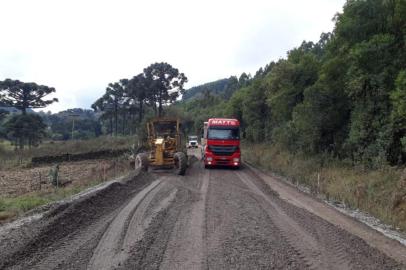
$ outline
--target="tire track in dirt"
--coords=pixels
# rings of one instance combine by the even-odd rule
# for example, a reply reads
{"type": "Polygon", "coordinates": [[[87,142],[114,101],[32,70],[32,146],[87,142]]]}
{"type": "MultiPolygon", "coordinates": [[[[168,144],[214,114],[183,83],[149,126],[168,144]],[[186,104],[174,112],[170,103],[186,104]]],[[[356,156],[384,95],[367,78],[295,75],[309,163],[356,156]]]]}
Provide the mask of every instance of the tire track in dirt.
{"type": "Polygon", "coordinates": [[[32,261],[27,264],[24,264],[12,267],[12,269],[61,269],[64,262],[69,261],[79,260],[81,254],[77,254],[74,250],[81,250],[89,248],[87,245],[92,242],[99,241],[100,236],[100,232],[104,231],[108,228],[108,224],[114,219],[114,215],[110,215],[103,217],[93,224],[82,230],[80,232],[74,233],[63,239],[62,244],[60,242],[56,243],[47,248],[47,255],[42,258],[38,262],[32,261]]]}
{"type": "Polygon", "coordinates": [[[326,250],[324,246],[320,245],[320,241],[319,241],[306,231],[283,211],[280,207],[261,191],[250,179],[248,175],[241,171],[236,173],[241,181],[243,181],[251,191],[262,198],[268,205],[261,204],[262,209],[267,213],[279,229],[290,245],[299,253],[301,258],[305,261],[310,269],[331,269],[344,270],[351,269],[350,263],[347,259],[342,249],[330,250],[326,250]]]}
{"type": "MultiPolygon", "coordinates": [[[[141,238],[145,228],[152,217],[146,218],[144,215],[152,200],[162,188],[164,185],[164,179],[160,179],[155,181],[136,195],[120,212],[114,219],[104,234],[95,250],[93,255],[88,265],[88,269],[113,269],[121,264],[128,258],[131,247],[141,238]]],[[[170,193],[172,194],[162,201],[163,205],[157,207],[155,211],[159,211],[163,208],[168,205],[175,192],[170,193]]]]}
{"type": "Polygon", "coordinates": [[[379,270],[386,269],[405,269],[405,267],[400,265],[374,248],[369,246],[365,241],[341,229],[312,213],[297,207],[279,198],[274,196],[275,192],[259,178],[249,170],[245,170],[237,173],[241,179],[253,193],[263,201],[262,207],[268,214],[272,219],[277,225],[293,247],[302,254],[304,260],[309,263],[310,268],[317,269],[375,269],[379,270]],[[314,242],[320,252],[316,252],[317,260],[313,257],[308,257],[309,251],[305,250],[311,248],[313,251],[313,246],[309,245],[308,239],[314,242]]]}
{"type": "Polygon", "coordinates": [[[273,223],[269,216],[264,213],[258,201],[247,188],[245,184],[239,179],[234,170],[220,168],[211,170],[210,185],[207,202],[207,225],[208,269],[283,269],[298,270],[306,269],[305,264],[295,251],[282,236],[279,229],[273,223]]]}
{"type": "MultiPolygon", "coordinates": [[[[204,260],[204,253],[199,253],[199,244],[194,245],[195,247],[192,253],[187,239],[191,239],[186,233],[190,226],[191,215],[194,205],[202,199],[202,195],[200,190],[205,190],[202,171],[200,165],[196,159],[191,158],[189,168],[184,176],[180,177],[169,172],[157,172],[158,175],[163,175],[167,177],[165,181],[167,184],[165,189],[169,190],[174,188],[177,189],[175,198],[168,207],[159,212],[145,231],[142,238],[131,250],[131,255],[125,263],[121,265],[118,269],[144,269],[148,270],[157,269],[170,268],[174,269],[178,259],[187,261],[192,254],[203,254],[201,259],[197,256],[190,261],[191,269],[200,267],[202,258],[204,260]]],[[[151,205],[159,204],[161,196],[156,196],[151,205]]],[[[198,234],[199,226],[191,237],[198,234]]],[[[194,242],[200,241],[197,237],[194,242]]],[[[202,241],[203,247],[206,242],[202,241]]],[[[204,228],[202,231],[204,239],[204,228]]],[[[185,265],[182,263],[181,268],[185,265]]]]}
{"type": "Polygon", "coordinates": [[[197,199],[193,201],[188,210],[184,212],[184,214],[179,217],[176,223],[166,250],[160,269],[203,269],[207,268],[206,262],[205,227],[205,221],[206,213],[205,209],[207,193],[209,185],[210,173],[203,170],[203,173],[199,172],[199,195],[197,199]]]}

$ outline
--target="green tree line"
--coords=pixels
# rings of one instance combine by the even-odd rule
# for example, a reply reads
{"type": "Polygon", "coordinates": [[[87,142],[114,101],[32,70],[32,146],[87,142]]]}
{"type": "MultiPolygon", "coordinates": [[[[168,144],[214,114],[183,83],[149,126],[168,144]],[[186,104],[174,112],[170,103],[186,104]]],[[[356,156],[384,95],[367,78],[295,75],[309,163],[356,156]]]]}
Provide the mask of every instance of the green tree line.
{"type": "Polygon", "coordinates": [[[377,167],[383,164],[405,164],[406,160],[406,0],[347,0],[342,13],[335,16],[335,27],[332,33],[323,33],[317,43],[303,42],[300,46],[289,51],[286,58],[272,63],[261,69],[242,87],[233,93],[230,99],[225,99],[220,96],[207,93],[196,100],[185,101],[177,105],[184,115],[197,121],[193,125],[197,131],[205,118],[216,116],[235,117],[241,120],[244,139],[254,142],[267,141],[274,144],[279,144],[293,152],[299,151],[309,154],[326,154],[342,159],[347,159],[355,163],[362,163],[377,167]]]}

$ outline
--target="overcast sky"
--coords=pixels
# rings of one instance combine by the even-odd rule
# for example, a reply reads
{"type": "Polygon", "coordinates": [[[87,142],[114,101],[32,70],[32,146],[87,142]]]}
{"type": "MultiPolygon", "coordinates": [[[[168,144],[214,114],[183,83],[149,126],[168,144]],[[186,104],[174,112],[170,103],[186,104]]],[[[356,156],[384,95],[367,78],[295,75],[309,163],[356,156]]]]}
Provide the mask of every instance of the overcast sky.
{"type": "Polygon", "coordinates": [[[74,107],[90,108],[91,104],[104,93],[107,83],[130,77],[142,72],[143,68],[154,62],[167,62],[186,74],[189,80],[186,88],[244,72],[254,73],[260,67],[272,61],[286,56],[287,51],[299,45],[303,40],[317,41],[322,32],[332,31],[334,24],[331,20],[335,14],[342,11],[345,0],[254,0],[247,1],[219,0],[192,1],[170,0],[141,1],[131,0],[92,1],[88,0],[45,1],[38,0],[0,0],[0,80],[8,78],[48,85],[56,88],[59,102],[45,109],[55,112],[74,107]]]}

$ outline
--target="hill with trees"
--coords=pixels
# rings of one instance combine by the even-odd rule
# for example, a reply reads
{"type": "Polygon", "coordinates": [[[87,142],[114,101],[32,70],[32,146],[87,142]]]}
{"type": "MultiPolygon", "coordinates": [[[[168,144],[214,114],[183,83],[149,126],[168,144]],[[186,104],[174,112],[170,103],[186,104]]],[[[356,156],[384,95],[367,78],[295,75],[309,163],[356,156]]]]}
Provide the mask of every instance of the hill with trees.
{"type": "Polygon", "coordinates": [[[49,112],[48,113],[40,112],[38,113],[42,118],[49,128],[48,133],[48,137],[53,140],[61,140],[84,139],[89,139],[97,137],[102,135],[102,128],[99,119],[98,115],[92,110],[88,110],[79,108],[73,108],[75,109],[70,109],[53,114],[49,112]]]}
{"type": "Polygon", "coordinates": [[[182,96],[183,101],[194,99],[200,99],[209,92],[211,95],[215,95],[223,98],[227,98],[231,97],[234,92],[238,89],[242,87],[247,85],[251,79],[251,74],[242,73],[239,78],[232,76],[228,78],[222,79],[196,86],[192,87],[186,91],[182,96]]]}
{"type": "Polygon", "coordinates": [[[196,119],[195,128],[199,128],[203,120],[213,116],[236,117],[242,121],[243,135],[246,140],[253,142],[267,141],[273,144],[279,144],[293,152],[300,152],[312,155],[327,153],[337,158],[350,160],[355,164],[360,163],[375,167],[385,164],[404,164],[406,160],[406,115],[405,111],[406,95],[406,2],[401,0],[387,1],[370,0],[366,1],[350,0],[345,4],[343,13],[335,16],[335,27],[333,33],[323,33],[317,43],[303,42],[300,46],[289,51],[287,57],[269,65],[264,69],[260,69],[254,77],[247,85],[238,89],[228,100],[220,96],[206,93],[198,100],[186,100],[178,105],[190,118],[196,119]]]}

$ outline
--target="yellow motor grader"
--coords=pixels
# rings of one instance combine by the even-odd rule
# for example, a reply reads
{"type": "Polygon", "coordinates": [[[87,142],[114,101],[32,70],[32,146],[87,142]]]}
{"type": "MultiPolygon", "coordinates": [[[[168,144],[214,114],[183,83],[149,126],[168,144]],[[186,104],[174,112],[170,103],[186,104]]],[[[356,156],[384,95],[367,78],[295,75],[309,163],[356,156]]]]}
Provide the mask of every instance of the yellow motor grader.
{"type": "Polygon", "coordinates": [[[187,156],[184,149],[183,150],[182,137],[180,131],[180,123],[178,119],[158,118],[147,123],[148,143],[150,151],[146,153],[141,153],[137,155],[135,160],[136,166],[146,171],[149,167],[157,169],[175,169],[175,173],[179,175],[184,175],[187,167],[187,156]]]}

